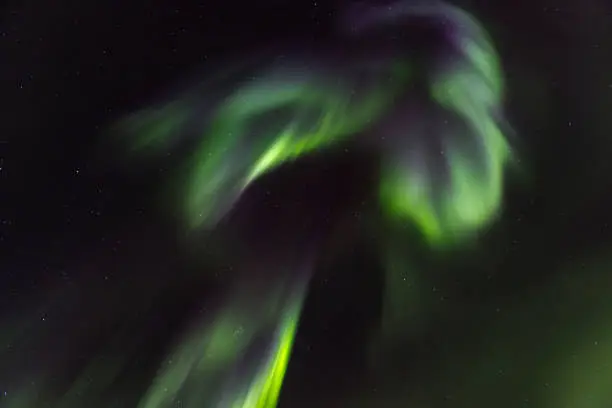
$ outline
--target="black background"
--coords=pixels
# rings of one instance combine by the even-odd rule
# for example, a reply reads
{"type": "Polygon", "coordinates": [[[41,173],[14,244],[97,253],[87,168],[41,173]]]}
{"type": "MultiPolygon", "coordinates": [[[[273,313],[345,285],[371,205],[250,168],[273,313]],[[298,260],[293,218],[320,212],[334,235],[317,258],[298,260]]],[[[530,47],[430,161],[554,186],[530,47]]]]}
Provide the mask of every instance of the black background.
{"type": "MultiPolygon", "coordinates": [[[[274,42],[327,41],[339,3],[294,0],[254,2],[140,1],[12,1],[4,7],[0,22],[0,308],[0,315],[9,319],[33,309],[40,318],[30,325],[58,324],[68,332],[86,321],[92,328],[107,310],[149,310],[157,333],[169,333],[192,304],[172,300],[197,298],[211,288],[189,289],[179,281],[194,268],[183,261],[174,226],[159,214],[153,195],[167,170],[163,164],[143,171],[112,166],[114,159],[100,154],[100,133],[110,121],[155,97],[158,90],[183,79],[201,65],[225,55],[236,55],[274,42]],[[57,290],[68,291],[67,301],[74,307],[37,308],[57,290]],[[158,287],[166,287],[165,301],[155,301],[153,309],[146,307],[146,295],[158,287]]],[[[601,1],[502,1],[463,4],[485,22],[500,50],[507,71],[510,117],[516,128],[528,182],[510,186],[504,215],[492,231],[479,269],[496,270],[494,276],[461,283],[485,289],[480,308],[490,307],[499,296],[513,296],[554,270],[550,267],[580,256],[590,248],[605,246],[610,238],[610,175],[612,76],[612,7],[601,1]]],[[[380,296],[378,278],[365,272],[350,279],[325,275],[317,280],[296,345],[295,370],[303,373],[288,376],[288,388],[300,389],[307,378],[309,395],[324,395],[351,386],[351,377],[340,374],[356,369],[362,335],[372,323],[380,296]]],[[[166,340],[159,335],[159,345],[149,345],[151,354],[158,352],[166,340]]],[[[51,341],[42,355],[54,349],[51,341]]]]}

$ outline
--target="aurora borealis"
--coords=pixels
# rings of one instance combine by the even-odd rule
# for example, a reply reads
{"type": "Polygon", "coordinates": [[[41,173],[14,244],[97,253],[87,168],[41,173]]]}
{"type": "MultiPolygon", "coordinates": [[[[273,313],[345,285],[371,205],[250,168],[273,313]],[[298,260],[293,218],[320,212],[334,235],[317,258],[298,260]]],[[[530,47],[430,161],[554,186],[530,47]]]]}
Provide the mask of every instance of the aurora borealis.
{"type": "MultiPolygon", "coordinates": [[[[169,152],[174,141],[200,135],[203,141],[196,143],[182,180],[172,181],[184,185],[178,196],[186,227],[213,229],[239,202],[244,191],[270,171],[284,171],[282,164],[356,138],[380,152],[382,168],[380,175],[380,206],[385,214],[381,223],[412,223],[431,244],[464,239],[493,220],[501,205],[504,171],[512,154],[503,129],[503,77],[496,53],[485,32],[469,14],[444,3],[422,5],[400,2],[388,6],[349,12],[341,21],[349,42],[356,41],[359,52],[337,62],[315,52],[305,57],[284,56],[255,72],[238,70],[243,76],[227,82],[216,102],[204,104],[199,98],[210,99],[215,82],[203,81],[206,86],[132,115],[120,125],[135,137],[134,149],[169,152]],[[414,20],[423,20],[438,31],[430,50],[418,53],[392,36],[375,34],[382,30],[401,31],[414,20]],[[385,49],[382,55],[359,46],[362,41],[368,44],[372,35],[379,37],[368,46],[385,49]],[[422,94],[416,90],[414,81],[424,81],[422,94]]],[[[180,348],[180,362],[162,372],[141,403],[142,408],[171,407],[178,399],[188,405],[255,408],[275,408],[303,301],[314,266],[307,266],[297,290],[277,283],[273,277],[267,284],[282,292],[297,293],[271,307],[272,318],[252,313],[259,303],[268,304],[267,291],[240,306],[242,300],[230,297],[210,325],[194,333],[180,348]],[[260,367],[245,369],[239,362],[261,335],[268,338],[257,352],[260,367]],[[239,380],[218,379],[227,376],[233,378],[240,370],[239,380]],[[217,384],[223,391],[213,391],[210,384],[217,384]],[[227,380],[233,384],[227,391],[227,380]]],[[[303,251],[323,250],[313,241],[303,251]]],[[[249,274],[238,286],[249,286],[249,274]]],[[[229,73],[237,70],[233,67],[225,67],[229,73]]],[[[301,234],[289,229],[285,234],[301,234]]]]}
{"type": "Polygon", "coordinates": [[[12,62],[0,68],[8,86],[3,94],[6,118],[0,137],[0,184],[7,187],[0,216],[0,244],[8,250],[0,259],[0,405],[11,408],[320,407],[466,407],[606,408],[609,404],[609,250],[608,171],[610,116],[606,114],[610,67],[607,4],[596,0],[587,8],[561,0],[552,3],[383,1],[354,3],[317,1],[200,4],[148,2],[36,5],[36,1],[14,0],[7,10],[1,34],[12,62]]]}

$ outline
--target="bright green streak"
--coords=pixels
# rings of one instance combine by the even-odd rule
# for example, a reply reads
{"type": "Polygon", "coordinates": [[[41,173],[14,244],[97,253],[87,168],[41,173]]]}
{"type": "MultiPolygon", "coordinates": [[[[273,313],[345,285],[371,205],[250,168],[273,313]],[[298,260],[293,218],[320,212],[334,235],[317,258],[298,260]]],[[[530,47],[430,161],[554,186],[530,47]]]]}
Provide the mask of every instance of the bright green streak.
{"type": "Polygon", "coordinates": [[[276,408],[283,381],[289,361],[293,344],[297,330],[301,305],[301,299],[300,302],[296,302],[292,310],[290,309],[282,324],[279,334],[278,344],[274,353],[270,360],[262,370],[257,377],[254,384],[249,388],[247,396],[243,402],[236,402],[232,408],[276,408]]]}

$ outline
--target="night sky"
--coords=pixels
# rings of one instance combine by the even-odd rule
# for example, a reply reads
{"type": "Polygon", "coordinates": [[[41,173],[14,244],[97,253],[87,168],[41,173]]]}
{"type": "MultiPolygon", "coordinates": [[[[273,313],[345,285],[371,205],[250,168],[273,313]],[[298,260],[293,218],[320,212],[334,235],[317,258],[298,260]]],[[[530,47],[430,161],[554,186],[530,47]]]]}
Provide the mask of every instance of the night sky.
{"type": "MultiPolygon", "coordinates": [[[[173,163],[159,162],[142,167],[119,159],[104,139],[103,130],[122,114],[155,100],[160,90],[188,80],[208,63],[274,43],[323,43],[330,37],[337,2],[268,0],[262,2],[200,1],[12,1],[0,11],[0,320],[8,332],[37,333],[27,357],[18,364],[9,358],[0,361],[0,407],[13,372],[40,365],[61,364],[66,374],[78,369],[103,344],[114,340],[123,353],[132,355],[133,382],[117,386],[137,394],[177,329],[202,305],[201,299],[216,290],[215,283],[199,277],[199,264],[185,254],[176,224],[157,207],[156,192],[173,163]]],[[[431,328],[408,340],[387,375],[368,386],[360,377],[367,330],[376,325],[381,285],[374,260],[356,258],[367,251],[354,250],[334,267],[338,272],[323,271],[314,281],[289,372],[283,406],[300,406],[296,400],[335,401],[354,387],[368,388],[369,395],[396,394],[400,377],[422,384],[423,394],[446,395],[435,388],[435,369],[454,348],[441,346],[445,339],[462,336],[479,345],[479,321],[493,322],[501,307],[529,292],[541,290],[562,265],[584,259],[612,244],[612,163],[612,114],[612,6],[603,0],[576,2],[568,0],[499,0],[462,2],[486,24],[499,48],[508,77],[508,114],[515,125],[525,175],[509,184],[504,213],[475,254],[461,254],[427,279],[437,301],[453,304],[435,309],[431,328]]],[[[15,348],[10,335],[0,335],[0,348],[15,348]]]]}

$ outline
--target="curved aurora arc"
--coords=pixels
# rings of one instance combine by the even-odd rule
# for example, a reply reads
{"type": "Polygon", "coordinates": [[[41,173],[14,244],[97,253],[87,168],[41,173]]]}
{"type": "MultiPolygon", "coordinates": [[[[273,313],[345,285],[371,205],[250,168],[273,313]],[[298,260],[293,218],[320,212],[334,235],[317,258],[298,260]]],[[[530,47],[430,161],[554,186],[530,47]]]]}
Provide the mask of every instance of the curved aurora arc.
{"type": "MultiPolygon", "coordinates": [[[[119,124],[133,136],[135,152],[165,152],[188,134],[202,136],[187,166],[180,197],[186,227],[212,229],[232,207],[247,187],[285,162],[331,147],[356,135],[373,140],[383,157],[380,185],[380,205],[390,222],[411,222],[433,246],[457,240],[492,221],[500,208],[504,171],[513,156],[504,133],[502,75],[495,52],[484,30],[465,11],[440,3],[425,6],[412,2],[398,2],[386,8],[356,9],[340,22],[347,37],[357,40],[382,27],[399,26],[406,18],[426,19],[443,27],[448,45],[427,67],[429,101],[426,107],[410,96],[414,66],[411,55],[395,52],[390,59],[362,55],[348,64],[329,64],[322,61],[279,60],[249,75],[249,79],[235,82],[204,110],[189,91],[166,104],[137,112],[119,124]],[[358,77],[355,67],[364,67],[374,79],[364,84],[358,77]]],[[[307,285],[307,279],[276,309],[267,311],[246,326],[240,300],[231,298],[215,319],[190,333],[171,356],[172,365],[162,369],[138,408],[169,408],[181,400],[185,407],[270,408],[276,407],[307,285]],[[254,364],[240,365],[253,343],[264,335],[265,341],[254,364]]]]}

